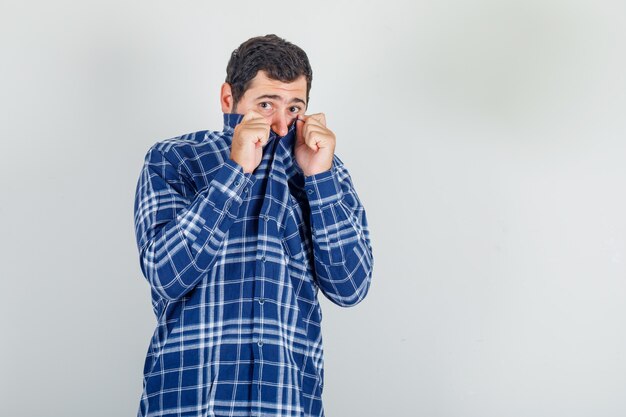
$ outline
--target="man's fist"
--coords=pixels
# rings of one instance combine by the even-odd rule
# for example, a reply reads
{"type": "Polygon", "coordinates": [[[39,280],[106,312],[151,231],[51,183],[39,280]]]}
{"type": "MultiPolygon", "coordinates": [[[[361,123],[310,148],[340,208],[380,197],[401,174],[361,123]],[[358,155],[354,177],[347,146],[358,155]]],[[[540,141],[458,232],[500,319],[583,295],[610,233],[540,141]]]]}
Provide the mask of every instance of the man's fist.
{"type": "Polygon", "coordinates": [[[262,115],[251,110],[245,114],[241,121],[234,129],[230,158],[243,167],[244,173],[252,173],[258,166],[262,160],[263,150],[263,146],[267,145],[270,131],[270,125],[262,115]]]}
{"type": "Polygon", "coordinates": [[[298,116],[296,130],[297,134],[295,147],[294,151],[297,163],[302,170],[305,176],[309,176],[329,170],[332,166],[334,152],[336,143],[336,139],[334,133],[326,127],[326,121],[324,113],[318,113],[307,116],[305,115],[298,116]]]}

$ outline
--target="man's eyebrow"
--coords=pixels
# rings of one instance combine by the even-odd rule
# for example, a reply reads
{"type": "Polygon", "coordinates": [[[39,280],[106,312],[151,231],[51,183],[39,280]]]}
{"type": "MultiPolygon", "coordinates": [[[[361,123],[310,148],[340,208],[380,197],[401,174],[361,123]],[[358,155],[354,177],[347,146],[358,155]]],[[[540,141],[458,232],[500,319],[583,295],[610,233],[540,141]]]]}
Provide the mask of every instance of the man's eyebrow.
{"type": "MultiPolygon", "coordinates": [[[[278,100],[279,102],[283,98],[279,95],[264,94],[256,98],[255,100],[265,99],[278,100]]],[[[291,103],[300,102],[298,103],[306,104],[306,103],[303,99],[296,97],[295,97],[289,102],[291,103]]]]}

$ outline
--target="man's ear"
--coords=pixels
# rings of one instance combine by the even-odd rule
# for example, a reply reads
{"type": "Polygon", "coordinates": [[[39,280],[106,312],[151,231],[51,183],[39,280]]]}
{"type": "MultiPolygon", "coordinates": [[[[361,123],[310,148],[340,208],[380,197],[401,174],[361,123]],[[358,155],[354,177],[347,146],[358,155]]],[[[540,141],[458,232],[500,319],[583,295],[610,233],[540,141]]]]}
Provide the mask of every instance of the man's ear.
{"type": "Polygon", "coordinates": [[[233,107],[233,99],[232,92],[230,84],[226,82],[222,84],[221,88],[220,101],[223,114],[224,113],[232,113],[233,107]]]}

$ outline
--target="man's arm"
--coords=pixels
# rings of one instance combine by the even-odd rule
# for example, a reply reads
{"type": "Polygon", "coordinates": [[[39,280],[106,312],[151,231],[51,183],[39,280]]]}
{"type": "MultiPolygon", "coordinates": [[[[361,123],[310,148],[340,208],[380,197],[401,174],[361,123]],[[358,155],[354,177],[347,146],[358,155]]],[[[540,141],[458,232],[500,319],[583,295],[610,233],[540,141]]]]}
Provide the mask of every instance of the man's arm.
{"type": "Polygon", "coordinates": [[[363,300],[369,290],[373,266],[373,256],[366,214],[354,188],[349,172],[338,157],[334,155],[332,169],[310,176],[305,176],[305,189],[311,211],[311,227],[317,282],[321,290],[331,301],[341,306],[352,306],[363,300]]]}
{"type": "Polygon", "coordinates": [[[235,220],[240,207],[244,188],[253,186],[254,177],[243,172],[243,168],[231,159],[227,159],[217,170],[208,188],[201,190],[191,201],[187,196],[195,195],[188,185],[189,179],[183,178],[174,165],[162,153],[159,149],[154,146],[148,152],[137,184],[134,208],[135,231],[140,257],[141,270],[153,289],[162,297],[169,300],[177,300],[194,288],[201,278],[212,266],[227,231],[235,220]]]}

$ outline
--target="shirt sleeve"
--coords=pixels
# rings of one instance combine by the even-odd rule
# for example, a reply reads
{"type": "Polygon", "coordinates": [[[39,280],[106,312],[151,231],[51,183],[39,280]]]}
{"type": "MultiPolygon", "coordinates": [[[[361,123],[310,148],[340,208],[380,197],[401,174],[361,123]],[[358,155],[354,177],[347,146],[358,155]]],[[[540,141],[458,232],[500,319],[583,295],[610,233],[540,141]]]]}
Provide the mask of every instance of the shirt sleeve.
{"type": "Polygon", "coordinates": [[[244,174],[242,166],[228,158],[216,171],[208,187],[197,192],[191,189],[189,179],[184,177],[159,149],[153,146],[146,155],[136,188],[134,211],[134,220],[141,270],[155,292],[167,300],[177,300],[195,287],[202,277],[212,266],[226,233],[236,218],[243,199],[243,190],[253,184],[255,178],[250,174],[244,174]]]}
{"type": "Polygon", "coordinates": [[[373,254],[369,234],[369,229],[365,211],[353,185],[350,174],[340,159],[334,154],[332,169],[310,176],[305,176],[305,189],[311,211],[311,228],[316,273],[318,284],[323,293],[334,303],[345,307],[357,304],[366,296],[370,285],[373,266],[373,254]]]}

